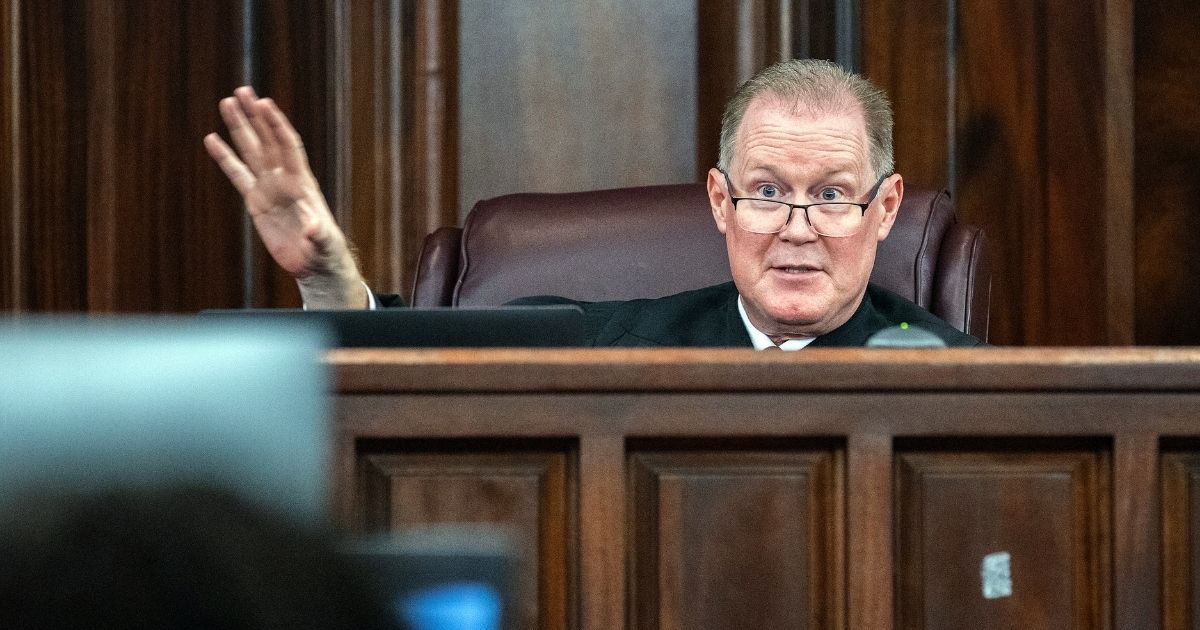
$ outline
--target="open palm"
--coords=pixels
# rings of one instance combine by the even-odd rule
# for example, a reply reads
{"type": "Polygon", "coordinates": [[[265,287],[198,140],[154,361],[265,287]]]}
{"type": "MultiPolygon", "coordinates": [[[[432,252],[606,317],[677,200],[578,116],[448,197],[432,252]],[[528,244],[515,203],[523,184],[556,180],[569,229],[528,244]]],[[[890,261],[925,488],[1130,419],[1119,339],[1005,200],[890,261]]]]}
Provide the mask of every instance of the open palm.
{"type": "Polygon", "coordinates": [[[345,239],[335,222],[308,163],[300,136],[271,99],[258,98],[251,87],[242,87],[235,91],[235,96],[223,99],[218,106],[237,153],[214,132],[205,138],[206,149],[243,197],[248,212],[260,237],[274,260],[292,276],[301,279],[317,274],[344,271],[338,268],[352,262],[345,239]]]}
{"type": "Polygon", "coordinates": [[[236,152],[215,132],[204,138],[206,149],[241,195],[258,234],[275,261],[296,279],[306,305],[313,308],[363,308],[369,305],[369,296],[345,237],[337,225],[309,165],[300,135],[270,98],[259,98],[250,86],[235,89],[234,96],[222,99],[219,105],[221,115],[228,128],[236,152]]]}

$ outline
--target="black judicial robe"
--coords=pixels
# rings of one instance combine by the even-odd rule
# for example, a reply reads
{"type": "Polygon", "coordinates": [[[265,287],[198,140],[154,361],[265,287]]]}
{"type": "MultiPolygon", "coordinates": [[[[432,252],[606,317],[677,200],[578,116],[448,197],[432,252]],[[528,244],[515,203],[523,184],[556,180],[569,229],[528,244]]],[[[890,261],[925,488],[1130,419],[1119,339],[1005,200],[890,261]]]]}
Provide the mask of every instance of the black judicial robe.
{"type": "MultiPolygon", "coordinates": [[[[733,282],[722,284],[659,298],[601,302],[583,302],[555,296],[539,296],[519,299],[509,303],[521,305],[571,304],[580,306],[585,314],[585,344],[598,347],[753,347],[738,312],[737,305],[738,293],[733,282]]],[[[815,339],[808,347],[843,347],[864,346],[870,336],[879,331],[904,322],[924,329],[942,338],[950,347],[986,345],[979,340],[958,330],[906,299],[878,286],[869,284],[859,307],[846,323],[834,330],[815,339]]],[[[395,305],[398,299],[393,296],[379,296],[381,305],[395,305]]]]}

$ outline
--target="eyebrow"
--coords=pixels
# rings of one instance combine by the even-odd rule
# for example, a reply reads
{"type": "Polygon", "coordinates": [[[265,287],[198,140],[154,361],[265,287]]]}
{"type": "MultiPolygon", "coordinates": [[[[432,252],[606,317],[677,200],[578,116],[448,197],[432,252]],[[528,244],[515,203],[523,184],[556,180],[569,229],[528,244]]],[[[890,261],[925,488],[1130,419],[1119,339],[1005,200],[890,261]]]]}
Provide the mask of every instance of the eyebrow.
{"type": "Polygon", "coordinates": [[[766,165],[762,165],[744,169],[743,174],[747,177],[754,177],[757,173],[762,172],[766,173],[771,179],[780,179],[779,175],[773,167],[766,165]]]}
{"type": "MultiPolygon", "coordinates": [[[[820,181],[835,179],[843,177],[847,177],[856,180],[857,176],[854,170],[847,165],[843,166],[837,166],[831,169],[818,173],[816,178],[820,181]]],[[[777,181],[783,179],[777,170],[773,167],[769,165],[758,165],[744,169],[744,176],[753,178],[757,172],[763,172],[770,178],[777,181]]]]}

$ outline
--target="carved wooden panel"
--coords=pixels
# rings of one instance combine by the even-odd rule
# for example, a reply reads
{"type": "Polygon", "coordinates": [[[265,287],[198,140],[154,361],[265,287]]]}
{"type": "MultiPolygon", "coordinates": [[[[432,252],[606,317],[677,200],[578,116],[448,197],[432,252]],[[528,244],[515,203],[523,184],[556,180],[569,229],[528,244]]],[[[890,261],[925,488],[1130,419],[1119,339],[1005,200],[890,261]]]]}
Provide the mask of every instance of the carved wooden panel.
{"type": "Polygon", "coordinates": [[[758,451],[648,450],[631,453],[629,463],[631,491],[630,598],[631,627],[648,629],[717,628],[843,628],[842,503],[841,456],[831,451],[758,451]]]}
{"type": "Polygon", "coordinates": [[[1195,627],[1200,620],[1200,543],[1200,479],[1200,453],[1192,451],[1165,453],[1162,457],[1162,515],[1163,549],[1167,551],[1163,556],[1163,630],[1181,630],[1195,627]]]}
{"type": "Polygon", "coordinates": [[[1044,451],[1033,447],[1025,451],[911,451],[899,453],[896,459],[897,551],[898,582],[897,629],[954,629],[974,627],[1024,627],[1096,629],[1110,627],[1109,456],[1103,451],[1044,451]]]}
{"type": "Polygon", "coordinates": [[[500,453],[491,444],[444,442],[436,444],[364,443],[359,450],[357,463],[361,501],[360,527],[369,530],[393,530],[413,525],[447,523],[489,523],[503,526],[513,539],[517,560],[518,627],[551,629],[568,627],[574,606],[569,589],[576,564],[573,534],[576,494],[571,453],[565,450],[536,450],[514,446],[500,453]]]}

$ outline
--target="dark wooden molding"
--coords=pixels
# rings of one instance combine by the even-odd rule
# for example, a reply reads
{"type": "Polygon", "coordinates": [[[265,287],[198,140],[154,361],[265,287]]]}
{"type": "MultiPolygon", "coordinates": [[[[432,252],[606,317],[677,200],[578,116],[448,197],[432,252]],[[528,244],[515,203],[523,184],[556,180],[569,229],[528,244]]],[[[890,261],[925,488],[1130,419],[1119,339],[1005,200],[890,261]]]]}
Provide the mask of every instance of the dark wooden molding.
{"type": "Polygon", "coordinates": [[[791,0],[784,5],[791,4],[790,10],[785,10],[783,16],[786,20],[790,13],[791,31],[791,46],[790,57],[838,60],[838,26],[839,6],[857,0],[791,0]]]}
{"type": "MultiPolygon", "coordinates": [[[[123,103],[118,102],[119,81],[125,81],[124,73],[119,74],[116,66],[128,43],[123,38],[128,32],[119,26],[124,20],[116,3],[103,2],[87,4],[87,58],[93,60],[88,70],[87,129],[87,204],[85,208],[87,224],[87,310],[94,312],[115,312],[119,306],[116,293],[120,230],[123,218],[139,231],[147,227],[142,216],[120,215],[118,188],[121,182],[109,175],[106,166],[123,162],[127,156],[121,154],[118,135],[129,128],[118,129],[117,113],[123,103]]],[[[148,235],[142,231],[136,236],[137,244],[126,233],[126,245],[140,246],[146,242],[148,235]]],[[[128,208],[138,214],[139,208],[128,208]]]]}
{"type": "Polygon", "coordinates": [[[468,374],[474,386],[486,385],[494,391],[567,391],[584,386],[609,388],[613,391],[636,392],[658,389],[697,391],[716,388],[745,392],[818,390],[832,392],[853,389],[860,391],[935,389],[952,385],[996,392],[1028,390],[1069,392],[1077,390],[1106,391],[1108,382],[1120,374],[1124,390],[1169,392],[1187,390],[1200,380],[1200,350],[1144,348],[981,348],[932,353],[919,349],[806,349],[802,361],[787,353],[757,353],[744,349],[705,349],[697,348],[641,349],[599,348],[550,350],[538,349],[485,350],[448,348],[437,350],[409,349],[345,349],[329,351],[326,359],[339,368],[335,388],[339,391],[382,392],[408,387],[413,391],[440,392],[456,391],[468,374]],[[672,361],[675,372],[659,369],[664,361],[672,361]],[[728,380],[734,364],[742,371],[734,380],[728,380]],[[819,383],[805,374],[817,370],[822,376],[819,383]]]}
{"type": "Polygon", "coordinates": [[[24,101],[22,54],[22,20],[21,0],[0,0],[0,91],[4,95],[0,100],[0,189],[5,190],[0,195],[0,291],[0,312],[19,312],[24,310],[24,292],[25,278],[23,271],[25,182],[23,111],[21,105],[24,101]]]}
{"type": "Polygon", "coordinates": [[[1106,315],[1104,344],[1112,345],[1130,345],[1136,343],[1136,240],[1135,205],[1138,194],[1135,185],[1135,104],[1136,82],[1134,45],[1135,27],[1134,0],[1102,0],[1099,10],[1104,16],[1103,47],[1104,55],[1104,113],[1103,130],[1105,141],[1103,153],[1105,165],[1104,216],[1105,311],[1106,315]]]}
{"type": "MultiPolygon", "coordinates": [[[[318,181],[327,185],[332,174],[331,120],[329,110],[330,79],[328,74],[329,30],[325,0],[256,0],[252,7],[252,32],[253,50],[241,54],[250,56],[252,73],[260,95],[274,98],[305,140],[309,162],[318,181]]],[[[295,307],[300,305],[299,293],[294,280],[280,269],[255,236],[253,263],[253,305],[263,307],[295,307]]]]}
{"type": "MultiPolygon", "coordinates": [[[[796,47],[796,26],[811,26],[812,22],[806,16],[798,20],[791,0],[714,0],[697,3],[697,81],[696,174],[701,181],[705,178],[709,169],[717,164],[721,120],[726,103],[743,82],[768,65],[794,56],[796,47]]],[[[827,45],[827,41],[821,40],[821,45],[827,45]]]]}
{"type": "Polygon", "coordinates": [[[1113,623],[1114,628],[1143,627],[1153,628],[1161,627],[1165,599],[1164,594],[1169,592],[1163,567],[1163,550],[1167,548],[1160,510],[1163,478],[1167,475],[1165,465],[1147,467],[1146,462],[1166,461],[1160,450],[1159,439],[1152,434],[1132,432],[1115,436],[1113,442],[1113,520],[1129,527],[1114,527],[1113,554],[1114,593],[1113,600],[1116,613],[1113,623]]]}
{"type": "Polygon", "coordinates": [[[439,227],[457,224],[458,154],[457,109],[457,55],[458,41],[457,2],[426,0],[413,7],[413,18],[410,72],[411,84],[405,86],[404,93],[412,95],[411,115],[404,118],[413,126],[404,133],[407,163],[403,171],[410,180],[406,190],[406,210],[401,221],[405,274],[402,287],[407,293],[424,236],[439,227]]]}
{"type": "Polygon", "coordinates": [[[936,190],[953,187],[952,161],[956,150],[953,123],[956,100],[954,88],[954,52],[949,45],[950,35],[957,26],[950,21],[949,7],[953,6],[953,0],[911,0],[907,2],[894,2],[890,0],[865,0],[862,30],[865,43],[862,51],[866,77],[886,91],[893,105],[895,118],[894,139],[897,168],[909,186],[936,190]],[[919,63],[911,62],[917,50],[924,51],[919,63]]]}
{"type": "Polygon", "coordinates": [[[439,227],[457,223],[457,7],[451,2],[412,0],[375,0],[352,3],[331,2],[330,60],[331,114],[332,203],[340,223],[355,243],[365,276],[374,288],[394,293],[408,293],[423,237],[439,227]]]}
{"type": "Polygon", "coordinates": [[[893,446],[891,437],[882,433],[864,433],[848,436],[846,453],[848,476],[845,499],[847,519],[847,584],[848,628],[874,628],[889,630],[893,628],[895,614],[894,571],[894,542],[891,527],[872,527],[872,523],[893,523],[895,519],[892,499],[893,475],[893,446]]]}

